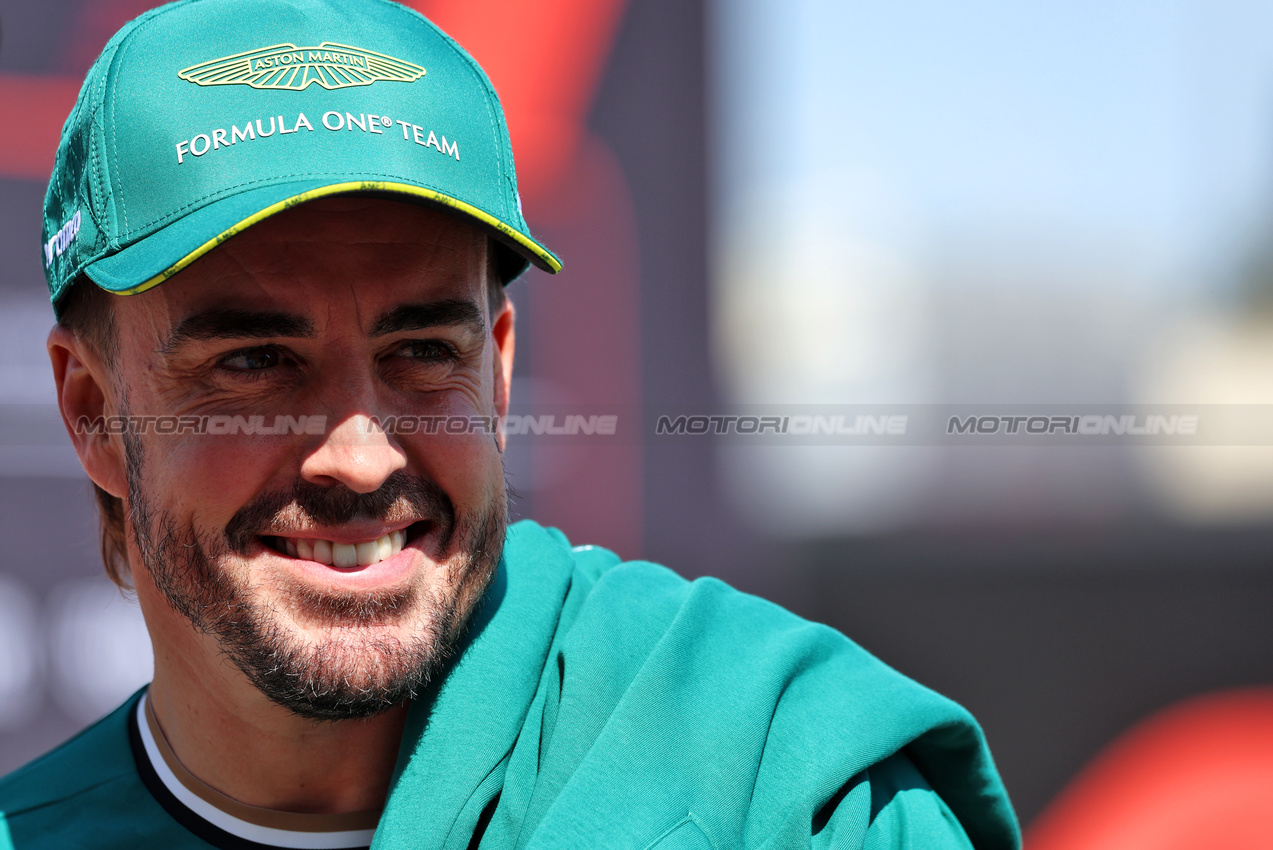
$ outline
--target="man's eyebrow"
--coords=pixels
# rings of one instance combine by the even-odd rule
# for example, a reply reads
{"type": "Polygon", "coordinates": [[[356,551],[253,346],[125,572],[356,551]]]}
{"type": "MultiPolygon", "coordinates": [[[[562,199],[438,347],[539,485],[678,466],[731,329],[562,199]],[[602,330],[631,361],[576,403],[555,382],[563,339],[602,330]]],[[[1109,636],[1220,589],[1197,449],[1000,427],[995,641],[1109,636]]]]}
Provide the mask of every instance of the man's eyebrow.
{"type": "Polygon", "coordinates": [[[229,339],[258,339],[282,337],[291,338],[307,338],[315,335],[315,327],[309,319],[293,314],[278,312],[260,312],[233,309],[229,310],[210,310],[194,314],[184,319],[174,327],[160,348],[163,353],[170,353],[187,342],[229,339]]]}
{"type": "Polygon", "coordinates": [[[485,323],[480,307],[472,301],[460,299],[444,299],[426,303],[403,304],[388,311],[376,319],[369,332],[370,337],[377,337],[404,331],[423,330],[428,328],[466,326],[480,334],[485,334],[485,323]]]}

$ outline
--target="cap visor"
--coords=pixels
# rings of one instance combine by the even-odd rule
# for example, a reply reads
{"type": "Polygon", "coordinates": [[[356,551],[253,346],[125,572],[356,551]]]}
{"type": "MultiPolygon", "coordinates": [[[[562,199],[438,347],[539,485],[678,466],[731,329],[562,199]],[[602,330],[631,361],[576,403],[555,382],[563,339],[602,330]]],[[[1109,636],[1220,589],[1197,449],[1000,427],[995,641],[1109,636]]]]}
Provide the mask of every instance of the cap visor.
{"type": "Polygon", "coordinates": [[[486,212],[442,193],[408,184],[385,181],[357,181],[336,183],[314,180],[263,187],[238,194],[209,204],[147,236],[127,248],[89,264],[85,273],[102,289],[124,295],[140,293],[165,281],[226,240],[268,217],[296,205],[325,196],[356,193],[382,193],[446,208],[469,218],[539,268],[552,273],[559,271],[562,265],[557,257],[529,236],[486,212]]]}

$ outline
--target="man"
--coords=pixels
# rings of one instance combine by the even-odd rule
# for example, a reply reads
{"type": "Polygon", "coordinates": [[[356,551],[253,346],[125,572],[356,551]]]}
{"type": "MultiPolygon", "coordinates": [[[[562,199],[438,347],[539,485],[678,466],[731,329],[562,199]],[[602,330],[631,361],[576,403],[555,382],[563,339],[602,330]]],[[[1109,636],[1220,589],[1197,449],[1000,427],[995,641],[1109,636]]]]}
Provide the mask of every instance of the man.
{"type": "Polygon", "coordinates": [[[977,726],[959,707],[899,676],[837,634],[710,580],[690,584],[654,564],[629,563],[526,521],[507,528],[499,419],[507,412],[514,350],[513,312],[502,287],[530,263],[555,272],[559,261],[531,235],[522,217],[503,114],[484,74],[464,52],[420,16],[385,0],[187,0],[146,14],[117,34],[92,70],[65,129],[46,203],[45,264],[58,323],[48,338],[61,410],[103,510],[103,552],[111,575],[133,585],[156,651],[153,683],[82,735],[0,782],[1,843],[13,847],[604,847],[1017,847],[1017,827],[977,726]]]}

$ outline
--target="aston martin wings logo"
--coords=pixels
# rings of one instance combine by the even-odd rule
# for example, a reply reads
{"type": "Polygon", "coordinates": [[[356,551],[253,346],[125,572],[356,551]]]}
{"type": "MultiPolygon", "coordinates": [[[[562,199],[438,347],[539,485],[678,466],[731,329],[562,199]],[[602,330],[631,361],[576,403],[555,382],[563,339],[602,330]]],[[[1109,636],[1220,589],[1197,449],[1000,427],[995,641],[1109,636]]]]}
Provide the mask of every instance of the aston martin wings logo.
{"type": "Polygon", "coordinates": [[[180,78],[202,86],[223,85],[246,85],[259,89],[303,90],[314,82],[328,89],[370,85],[378,81],[413,82],[426,74],[423,67],[382,54],[331,42],[324,42],[316,47],[300,47],[285,43],[242,53],[194,65],[179,72],[180,78]]]}

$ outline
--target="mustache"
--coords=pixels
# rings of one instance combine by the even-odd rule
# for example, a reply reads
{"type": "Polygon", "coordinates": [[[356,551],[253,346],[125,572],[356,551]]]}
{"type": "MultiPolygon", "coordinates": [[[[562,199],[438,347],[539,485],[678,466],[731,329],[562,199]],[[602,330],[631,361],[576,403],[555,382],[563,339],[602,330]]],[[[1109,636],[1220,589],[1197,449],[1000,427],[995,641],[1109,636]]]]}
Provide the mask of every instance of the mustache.
{"type": "Polygon", "coordinates": [[[289,489],[263,493],[236,512],[225,528],[226,541],[232,552],[245,555],[257,537],[278,534],[308,527],[342,525],[359,519],[391,524],[429,521],[435,525],[444,551],[449,549],[450,539],[456,527],[456,512],[452,500],[436,482],[398,470],[390,475],[378,489],[368,493],[359,493],[341,485],[324,486],[297,479],[289,489]]]}

